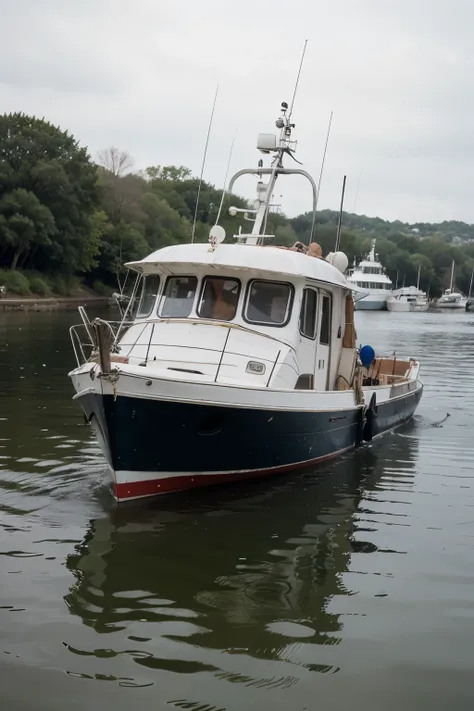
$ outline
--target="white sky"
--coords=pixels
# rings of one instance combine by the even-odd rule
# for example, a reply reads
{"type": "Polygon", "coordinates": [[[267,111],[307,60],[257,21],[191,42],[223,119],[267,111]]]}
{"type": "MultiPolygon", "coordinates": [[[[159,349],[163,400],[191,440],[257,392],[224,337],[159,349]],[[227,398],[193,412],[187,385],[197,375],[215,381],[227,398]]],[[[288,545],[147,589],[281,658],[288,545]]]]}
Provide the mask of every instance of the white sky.
{"type": "MultiPolygon", "coordinates": [[[[273,131],[281,100],[290,102],[304,39],[309,41],[293,118],[296,124],[297,157],[317,181],[330,111],[334,116],[319,206],[337,209],[343,174],[348,175],[345,209],[391,219],[437,221],[454,218],[474,223],[474,201],[471,195],[474,175],[474,0],[238,0],[0,0],[2,39],[0,46],[0,112],[21,111],[43,117],[68,130],[96,157],[98,149],[113,145],[131,152],[137,169],[153,164],[184,164],[199,174],[204,142],[216,84],[220,87],[204,177],[218,187],[222,185],[231,141],[238,127],[232,170],[255,165],[260,156],[255,149],[256,134],[273,131]]],[[[300,179],[286,178],[276,187],[288,215],[311,209],[310,188],[300,179]]],[[[253,198],[253,186],[243,183],[237,191],[253,198]]]]}

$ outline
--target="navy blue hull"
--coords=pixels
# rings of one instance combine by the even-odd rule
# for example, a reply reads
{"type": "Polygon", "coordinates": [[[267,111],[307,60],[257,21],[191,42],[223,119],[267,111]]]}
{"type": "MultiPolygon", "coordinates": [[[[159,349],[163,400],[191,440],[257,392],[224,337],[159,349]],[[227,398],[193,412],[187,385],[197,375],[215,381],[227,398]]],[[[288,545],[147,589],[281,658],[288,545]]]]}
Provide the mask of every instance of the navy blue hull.
{"type": "MultiPolygon", "coordinates": [[[[206,472],[224,475],[243,473],[263,473],[294,468],[333,456],[358,444],[362,435],[361,409],[322,412],[233,408],[120,396],[114,401],[113,397],[88,394],[79,399],[88,419],[94,417],[108,449],[109,461],[115,472],[139,472],[183,476],[206,472]]],[[[421,389],[379,406],[371,425],[373,437],[407,420],[413,415],[421,396],[421,389]]],[[[214,476],[201,478],[199,486],[208,478],[217,481],[214,476]]]]}

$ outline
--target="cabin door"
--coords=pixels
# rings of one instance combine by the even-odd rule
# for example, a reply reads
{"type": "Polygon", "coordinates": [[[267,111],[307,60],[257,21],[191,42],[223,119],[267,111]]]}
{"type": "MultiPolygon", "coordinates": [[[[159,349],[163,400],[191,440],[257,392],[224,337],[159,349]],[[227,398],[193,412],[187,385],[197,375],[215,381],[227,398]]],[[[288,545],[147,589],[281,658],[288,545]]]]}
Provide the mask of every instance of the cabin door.
{"type": "Polygon", "coordinates": [[[304,287],[303,296],[299,321],[299,328],[301,336],[297,355],[299,371],[299,377],[296,385],[296,389],[314,389],[314,382],[315,354],[316,350],[319,318],[320,302],[319,291],[311,287],[304,287]]]}
{"type": "Polygon", "coordinates": [[[319,296],[319,313],[314,371],[315,375],[314,384],[314,390],[323,391],[327,389],[330,369],[331,329],[332,303],[332,298],[330,293],[321,290],[319,296]]]}

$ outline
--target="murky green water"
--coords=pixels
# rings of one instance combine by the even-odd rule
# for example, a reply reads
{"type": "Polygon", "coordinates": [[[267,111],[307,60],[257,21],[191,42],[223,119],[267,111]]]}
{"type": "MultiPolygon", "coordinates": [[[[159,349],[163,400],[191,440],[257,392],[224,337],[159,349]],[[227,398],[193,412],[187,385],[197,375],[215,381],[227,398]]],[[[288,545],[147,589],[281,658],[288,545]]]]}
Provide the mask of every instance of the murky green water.
{"type": "Polygon", "coordinates": [[[102,457],[76,406],[66,372],[74,365],[67,327],[78,319],[75,314],[0,314],[0,672],[2,709],[191,709],[198,711],[333,709],[470,709],[474,703],[471,675],[474,640],[474,437],[471,412],[474,393],[474,316],[469,314],[419,314],[357,313],[359,339],[384,350],[420,356],[426,390],[414,422],[361,450],[309,473],[217,490],[205,490],[116,509],[108,490],[102,457]]]}

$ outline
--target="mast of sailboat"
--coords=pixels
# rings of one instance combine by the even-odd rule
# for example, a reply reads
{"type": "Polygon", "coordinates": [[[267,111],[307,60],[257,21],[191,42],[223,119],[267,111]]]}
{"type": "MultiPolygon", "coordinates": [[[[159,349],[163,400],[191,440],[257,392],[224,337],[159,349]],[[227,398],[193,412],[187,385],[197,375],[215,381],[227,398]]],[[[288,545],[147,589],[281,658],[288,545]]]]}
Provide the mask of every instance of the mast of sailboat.
{"type": "Polygon", "coordinates": [[[396,279],[395,289],[396,291],[398,287],[399,271],[397,268],[396,279]]]}
{"type": "Polygon", "coordinates": [[[343,180],[341,195],[340,209],[339,212],[337,229],[335,247],[335,252],[339,251],[341,231],[342,227],[342,219],[344,199],[345,193],[346,179],[346,175],[344,175],[343,180]]]}
{"type": "Polygon", "coordinates": [[[453,258],[452,265],[451,273],[450,286],[450,292],[454,291],[453,290],[454,276],[454,270],[455,262],[453,258]]]}
{"type": "Polygon", "coordinates": [[[469,298],[471,298],[471,294],[472,290],[474,275],[474,267],[471,274],[471,277],[469,289],[469,298]]]}
{"type": "Polygon", "coordinates": [[[191,243],[194,242],[196,227],[199,203],[201,189],[203,180],[203,176],[207,155],[207,153],[210,135],[219,89],[219,84],[216,88],[207,134],[204,149],[200,177],[199,181],[194,215],[192,228],[191,243]]]}
{"type": "Polygon", "coordinates": [[[420,275],[421,269],[421,265],[420,263],[418,268],[417,285],[417,290],[419,290],[420,282],[420,275]]]}

